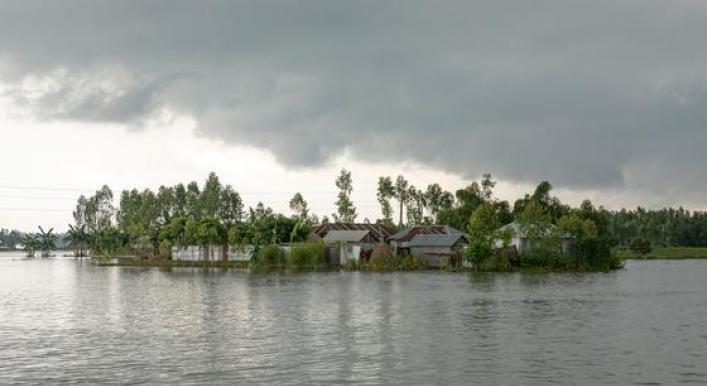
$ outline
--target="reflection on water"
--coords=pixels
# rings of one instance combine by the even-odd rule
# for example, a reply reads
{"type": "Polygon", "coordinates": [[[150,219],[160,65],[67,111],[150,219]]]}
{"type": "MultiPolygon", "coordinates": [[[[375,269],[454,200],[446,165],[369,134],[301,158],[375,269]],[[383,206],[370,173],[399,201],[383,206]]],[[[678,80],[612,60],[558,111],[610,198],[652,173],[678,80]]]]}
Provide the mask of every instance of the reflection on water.
{"type": "Polygon", "coordinates": [[[328,384],[339,383],[456,384],[473,382],[483,384],[619,384],[707,382],[707,261],[632,262],[622,271],[606,274],[544,274],[342,273],[259,274],[217,269],[159,269],[91,266],[87,263],[62,258],[29,260],[6,254],[0,256],[0,384],[19,382],[36,383],[82,382],[93,383],[197,383],[328,384]]]}

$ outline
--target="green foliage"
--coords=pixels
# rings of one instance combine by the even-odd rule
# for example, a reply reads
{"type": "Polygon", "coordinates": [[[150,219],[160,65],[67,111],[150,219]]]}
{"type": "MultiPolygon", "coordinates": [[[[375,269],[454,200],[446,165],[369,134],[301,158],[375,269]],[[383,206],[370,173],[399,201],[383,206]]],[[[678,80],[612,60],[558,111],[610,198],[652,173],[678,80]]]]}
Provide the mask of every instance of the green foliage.
{"type": "Polygon", "coordinates": [[[400,261],[399,266],[399,270],[404,271],[413,271],[422,270],[426,268],[427,266],[426,262],[422,259],[414,256],[406,256],[400,261]]]}
{"type": "Polygon", "coordinates": [[[508,272],[512,270],[512,261],[518,261],[518,256],[514,249],[498,249],[477,263],[477,270],[483,272],[508,272]]]}
{"type": "Polygon", "coordinates": [[[649,254],[653,249],[650,241],[639,237],[633,240],[630,245],[630,249],[635,252],[642,256],[649,254]]]}
{"type": "Polygon", "coordinates": [[[39,241],[35,235],[31,234],[26,234],[24,240],[23,239],[24,250],[27,254],[27,257],[34,257],[35,253],[35,252],[39,247],[39,241]]]}
{"type": "Polygon", "coordinates": [[[159,257],[162,259],[171,259],[172,255],[172,244],[169,240],[164,240],[160,242],[159,249],[159,257]]]}
{"type": "Polygon", "coordinates": [[[292,244],[288,256],[288,265],[291,267],[296,267],[300,268],[305,267],[311,268],[318,267],[323,267],[326,263],[325,254],[326,248],[323,242],[306,242],[302,243],[292,244]]]}
{"type": "Polygon", "coordinates": [[[547,215],[541,204],[531,200],[525,207],[521,213],[517,215],[516,222],[519,224],[521,233],[525,236],[531,239],[542,239],[546,237],[551,227],[551,219],[549,215],[547,215]]]}
{"type": "Polygon", "coordinates": [[[298,217],[305,222],[308,218],[308,205],[301,194],[301,193],[297,192],[290,201],[289,204],[290,209],[296,214],[294,215],[298,217]]]}
{"type": "Polygon", "coordinates": [[[70,244],[74,251],[74,256],[81,258],[85,256],[85,251],[88,247],[90,239],[88,234],[86,231],[86,225],[74,226],[70,224],[68,226],[69,229],[67,233],[70,239],[70,244]]]}
{"type": "Polygon", "coordinates": [[[653,250],[644,256],[625,248],[618,248],[614,250],[615,254],[624,259],[707,259],[707,247],[658,247],[651,249],[653,250]]]}
{"type": "Polygon", "coordinates": [[[553,270],[567,270],[572,264],[574,259],[570,256],[562,254],[555,250],[540,247],[538,248],[533,248],[519,256],[519,268],[529,268],[553,270]]]}
{"type": "Polygon", "coordinates": [[[484,202],[474,212],[471,217],[468,224],[467,230],[470,239],[470,243],[467,254],[468,258],[473,262],[477,262],[491,254],[495,241],[498,237],[500,224],[496,213],[496,209],[493,204],[484,202]]]}
{"type": "Polygon", "coordinates": [[[289,241],[291,242],[302,241],[306,240],[310,232],[310,228],[306,221],[301,219],[297,219],[290,233],[290,237],[289,241]]]}
{"type": "Polygon", "coordinates": [[[577,261],[580,267],[589,270],[595,270],[606,271],[622,267],[622,261],[616,255],[612,254],[612,249],[616,244],[616,240],[609,237],[597,237],[594,238],[579,240],[577,242],[575,253],[577,261]]]}
{"type": "MultiPolygon", "coordinates": [[[[426,262],[419,258],[412,256],[406,256],[402,258],[393,255],[389,246],[382,243],[376,246],[367,262],[358,263],[356,268],[372,271],[408,271],[421,270],[426,268],[426,262]]],[[[354,264],[348,264],[348,269],[354,269],[354,264]]]]}
{"type": "Polygon", "coordinates": [[[558,220],[558,225],[559,231],[563,234],[567,234],[577,238],[578,239],[588,239],[597,237],[598,233],[596,225],[591,219],[583,219],[575,213],[572,214],[564,216],[558,220]]]}
{"type": "Polygon", "coordinates": [[[354,222],[357,216],[357,211],[351,199],[351,194],[353,190],[351,172],[344,169],[342,169],[340,174],[335,182],[336,186],[339,190],[338,199],[336,202],[337,212],[334,216],[337,221],[347,223],[354,222]]]}
{"type": "Polygon", "coordinates": [[[347,259],[344,265],[344,269],[348,271],[353,271],[358,270],[362,268],[362,264],[358,261],[351,259],[347,259]]]}
{"type": "Polygon", "coordinates": [[[408,188],[409,184],[407,180],[400,174],[396,179],[394,187],[393,196],[395,198],[398,200],[399,208],[399,221],[398,226],[401,227],[403,226],[403,208],[405,204],[408,200],[408,195],[409,191],[408,188]]]}
{"type": "Polygon", "coordinates": [[[22,243],[25,236],[23,233],[16,230],[9,230],[4,228],[0,230],[0,247],[9,250],[15,250],[17,245],[22,243]]]}
{"type": "Polygon", "coordinates": [[[439,216],[440,212],[446,209],[452,208],[454,201],[454,196],[449,192],[443,190],[438,183],[428,184],[425,194],[425,198],[429,212],[434,222],[439,224],[440,220],[439,216]]]}
{"type": "Polygon", "coordinates": [[[362,268],[366,270],[379,271],[396,271],[400,270],[401,259],[391,254],[383,256],[372,256],[367,263],[363,264],[362,268]]]}
{"type": "Polygon", "coordinates": [[[287,262],[287,257],[285,252],[282,248],[277,245],[271,245],[266,246],[259,250],[255,262],[255,266],[263,268],[280,267],[284,267],[287,262]]]}
{"type": "Polygon", "coordinates": [[[423,192],[411,185],[408,190],[407,195],[407,199],[405,203],[407,212],[408,225],[412,226],[422,224],[429,224],[432,220],[425,217],[424,214],[425,208],[427,207],[426,198],[423,192]]]}
{"type": "Polygon", "coordinates": [[[37,247],[42,251],[42,257],[46,257],[49,256],[50,252],[56,249],[55,244],[58,239],[57,235],[53,233],[53,227],[46,231],[39,225],[39,237],[37,240],[37,247]]]}

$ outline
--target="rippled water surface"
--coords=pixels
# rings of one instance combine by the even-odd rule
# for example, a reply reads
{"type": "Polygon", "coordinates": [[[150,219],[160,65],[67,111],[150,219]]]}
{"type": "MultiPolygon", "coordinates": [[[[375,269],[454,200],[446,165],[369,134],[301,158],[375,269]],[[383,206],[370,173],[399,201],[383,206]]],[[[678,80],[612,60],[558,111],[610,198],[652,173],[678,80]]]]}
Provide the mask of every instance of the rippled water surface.
{"type": "Polygon", "coordinates": [[[606,274],[485,274],[403,273],[387,274],[351,273],[257,274],[224,270],[175,269],[171,270],[95,266],[65,258],[22,260],[20,255],[0,254],[0,384],[80,382],[90,383],[287,384],[493,384],[506,385],[551,384],[648,384],[707,383],[707,260],[630,262],[624,271],[606,274]]]}

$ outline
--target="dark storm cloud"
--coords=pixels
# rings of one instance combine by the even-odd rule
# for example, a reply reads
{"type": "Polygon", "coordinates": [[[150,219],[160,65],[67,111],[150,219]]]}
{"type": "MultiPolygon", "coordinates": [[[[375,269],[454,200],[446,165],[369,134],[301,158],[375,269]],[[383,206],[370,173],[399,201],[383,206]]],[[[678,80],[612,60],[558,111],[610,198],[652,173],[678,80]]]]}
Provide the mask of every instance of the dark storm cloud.
{"type": "MultiPolygon", "coordinates": [[[[693,174],[704,174],[707,112],[707,5],[697,1],[604,0],[592,1],[356,1],[253,2],[95,1],[32,2],[27,0],[0,4],[0,59],[4,83],[17,85],[29,75],[52,82],[52,89],[32,95],[21,85],[12,89],[13,100],[34,106],[38,117],[133,123],[164,107],[196,117],[199,135],[268,149],[283,163],[292,167],[317,166],[347,150],[364,161],[413,160],[474,177],[485,170],[515,181],[549,180],[568,188],[619,188],[629,183],[657,189],[666,178],[690,180],[693,174]]],[[[707,188],[703,182],[690,189],[707,188]]]]}

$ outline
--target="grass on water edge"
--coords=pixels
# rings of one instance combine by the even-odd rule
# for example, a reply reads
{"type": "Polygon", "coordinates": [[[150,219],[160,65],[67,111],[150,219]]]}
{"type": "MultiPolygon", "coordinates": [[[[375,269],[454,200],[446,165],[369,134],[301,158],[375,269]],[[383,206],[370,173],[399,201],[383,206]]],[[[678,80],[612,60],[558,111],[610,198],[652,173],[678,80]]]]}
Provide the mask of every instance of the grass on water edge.
{"type": "Polygon", "coordinates": [[[649,253],[643,256],[629,249],[618,249],[614,252],[623,259],[676,259],[707,259],[707,247],[656,247],[649,253]]]}

